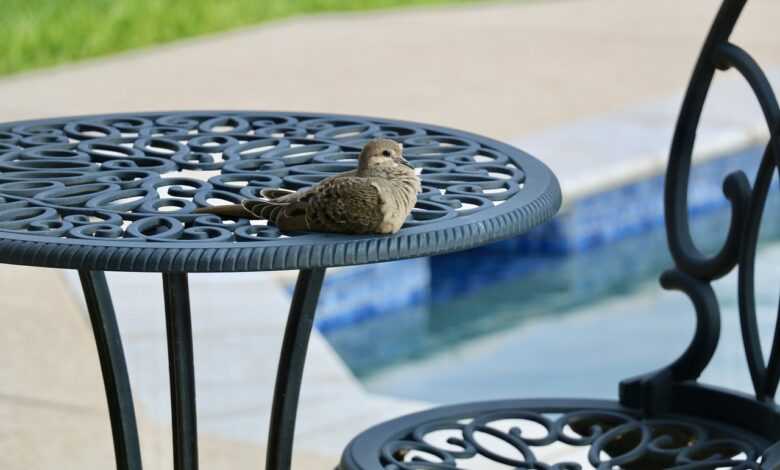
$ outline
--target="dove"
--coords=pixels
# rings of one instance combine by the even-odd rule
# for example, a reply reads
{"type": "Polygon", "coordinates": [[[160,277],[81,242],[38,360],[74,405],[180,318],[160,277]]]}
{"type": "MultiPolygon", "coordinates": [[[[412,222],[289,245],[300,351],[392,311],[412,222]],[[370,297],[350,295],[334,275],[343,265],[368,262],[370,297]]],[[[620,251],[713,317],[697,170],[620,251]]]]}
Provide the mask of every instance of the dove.
{"type": "Polygon", "coordinates": [[[196,213],[208,213],[228,217],[268,220],[283,232],[325,232],[349,234],[392,234],[398,232],[414,206],[421,188],[420,180],[413,167],[403,156],[403,145],[390,139],[376,139],[368,142],[361,151],[356,169],[326,178],[310,188],[295,191],[284,189],[262,189],[260,199],[246,200],[238,204],[206,207],[197,209],[196,213]]]}

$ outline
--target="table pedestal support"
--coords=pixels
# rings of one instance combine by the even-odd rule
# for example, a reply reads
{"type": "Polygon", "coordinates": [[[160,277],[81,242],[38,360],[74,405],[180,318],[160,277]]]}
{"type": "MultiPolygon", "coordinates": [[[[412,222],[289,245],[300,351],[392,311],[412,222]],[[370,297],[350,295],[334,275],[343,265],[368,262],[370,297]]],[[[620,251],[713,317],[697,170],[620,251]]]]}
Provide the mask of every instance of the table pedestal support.
{"type": "Polygon", "coordinates": [[[293,296],[281,350],[274,393],[267,449],[266,470],[289,470],[291,465],[292,450],[297,409],[305,360],[317,303],[325,272],[324,268],[300,271],[293,296]]]}
{"type": "Polygon", "coordinates": [[[186,273],[162,273],[165,305],[170,387],[174,468],[176,470],[198,470],[197,440],[197,427],[194,364],[188,281],[186,273]]]}
{"type": "MultiPolygon", "coordinates": [[[[290,470],[294,432],[304,365],[316,307],[325,272],[324,268],[300,270],[287,322],[279,360],[270,420],[266,465],[266,470],[290,470]]],[[[105,274],[99,271],[80,271],[80,276],[99,355],[111,423],[117,470],[141,470],[142,466],[138,433],[130,384],[119,330],[105,274]]],[[[197,442],[197,423],[191,317],[187,273],[163,273],[171,398],[174,470],[198,470],[197,442]]]]}
{"type": "Polygon", "coordinates": [[[129,379],[120,335],[108,286],[103,272],[89,271],[79,271],[80,277],[97,347],[107,400],[113,437],[116,466],[117,470],[140,470],[142,466],[136,421],[129,379]]]}

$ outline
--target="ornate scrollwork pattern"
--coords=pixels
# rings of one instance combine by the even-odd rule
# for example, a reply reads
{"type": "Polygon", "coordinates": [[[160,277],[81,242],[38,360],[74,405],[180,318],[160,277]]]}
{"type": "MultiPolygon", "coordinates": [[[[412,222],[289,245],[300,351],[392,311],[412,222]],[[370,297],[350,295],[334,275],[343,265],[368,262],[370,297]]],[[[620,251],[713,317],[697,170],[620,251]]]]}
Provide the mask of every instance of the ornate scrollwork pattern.
{"type": "Polygon", "coordinates": [[[286,236],[271,226],[221,220],[217,216],[193,214],[194,209],[222,201],[233,202],[257,196],[261,188],[274,187],[297,189],[312,185],[326,177],[354,168],[358,152],[367,140],[383,136],[403,142],[406,156],[421,172],[423,191],[405,229],[474,214],[499,205],[523,190],[526,176],[521,162],[505,152],[468,136],[417,125],[359,118],[278,113],[201,113],[149,114],[76,118],[0,126],[0,231],[32,236],[98,240],[120,244],[125,241],[159,244],[171,242],[203,242],[268,243],[286,236]]]}
{"type": "MultiPolygon", "coordinates": [[[[765,73],[749,53],[730,41],[730,36],[748,0],[724,0],[702,50],[682,106],[673,141],[667,173],[665,201],[667,232],[670,249],[675,261],[675,271],[664,276],[688,277],[688,287],[685,291],[696,303],[697,299],[690,293],[708,290],[710,282],[721,277],[738,267],[739,273],[738,293],[743,341],[756,398],[761,401],[773,401],[780,379],[780,333],[775,334],[768,361],[764,359],[760,342],[756,318],[753,280],[758,234],[773,175],[780,169],[780,108],[774,91],[765,73]],[[724,182],[724,192],[732,204],[732,217],[725,243],[716,255],[707,257],[698,251],[690,234],[687,211],[688,178],[697,128],[711,83],[717,71],[734,68],[750,86],[765,117],[770,137],[752,187],[743,172],[729,174],[724,182]]],[[[717,302],[713,301],[704,306],[699,300],[697,335],[700,344],[709,344],[705,351],[700,347],[700,354],[687,356],[677,364],[694,373],[675,375],[676,380],[696,379],[709,362],[719,334],[717,302]]]]}
{"type": "MultiPolygon", "coordinates": [[[[641,418],[634,411],[618,408],[582,408],[560,402],[546,407],[520,405],[516,407],[475,405],[474,409],[443,417],[425,417],[425,413],[409,416],[408,421],[393,428],[380,431],[385,436],[394,435],[381,446],[378,465],[359,467],[395,470],[498,468],[551,470],[618,469],[759,469],[760,449],[766,444],[748,434],[732,432],[719,424],[677,417],[641,418]],[[575,448],[586,448],[580,453],[575,448]]],[[[353,468],[343,462],[341,468],[353,468]]]]}

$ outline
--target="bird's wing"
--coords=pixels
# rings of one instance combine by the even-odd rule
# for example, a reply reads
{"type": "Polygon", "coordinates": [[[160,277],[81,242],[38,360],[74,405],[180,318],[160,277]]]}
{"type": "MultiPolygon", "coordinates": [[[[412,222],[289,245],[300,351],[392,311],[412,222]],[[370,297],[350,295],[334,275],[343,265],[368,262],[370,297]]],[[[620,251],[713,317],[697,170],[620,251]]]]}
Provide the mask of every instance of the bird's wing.
{"type": "Polygon", "coordinates": [[[262,199],[242,201],[242,207],[258,218],[268,220],[284,231],[318,231],[348,233],[365,233],[374,230],[376,225],[381,222],[381,206],[380,185],[376,184],[375,178],[365,178],[356,176],[356,169],[326,178],[310,188],[297,191],[281,189],[263,189],[261,193],[262,199]]]}
{"type": "Polygon", "coordinates": [[[262,198],[271,203],[291,203],[308,197],[311,190],[334,179],[339,178],[355,176],[357,175],[357,169],[353,169],[339,174],[328,176],[313,186],[296,191],[283,188],[264,188],[259,192],[262,198]]]}
{"type": "Polygon", "coordinates": [[[272,221],[283,231],[297,231],[306,230],[343,233],[370,233],[382,222],[381,205],[378,188],[367,178],[341,175],[323,181],[307,192],[305,196],[278,211],[272,221]]]}

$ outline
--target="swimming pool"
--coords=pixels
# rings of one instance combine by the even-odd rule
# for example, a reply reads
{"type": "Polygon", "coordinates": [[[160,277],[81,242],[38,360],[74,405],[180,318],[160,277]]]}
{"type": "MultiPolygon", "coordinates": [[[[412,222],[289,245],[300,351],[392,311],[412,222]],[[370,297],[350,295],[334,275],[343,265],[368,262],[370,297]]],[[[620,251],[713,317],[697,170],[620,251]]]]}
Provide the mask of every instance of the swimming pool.
{"type": "MultiPolygon", "coordinates": [[[[558,257],[525,257],[512,261],[498,253],[479,257],[480,269],[518,262],[517,275],[495,283],[454,301],[434,302],[364,322],[357,327],[331,332],[327,338],[367,388],[373,392],[437,403],[447,403],[480,399],[545,396],[615,398],[619,380],[665,366],[682,352],[692,337],[695,315],[685,295],[660,289],[656,280],[660,273],[671,265],[663,229],[656,229],[586,252],[558,257]]],[[[721,305],[722,339],[712,363],[702,378],[706,382],[750,392],[751,387],[740,335],[735,272],[713,284],[721,305]]],[[[767,202],[756,266],[757,313],[766,352],[777,314],[780,272],[780,220],[773,216],[780,208],[777,196],[767,202]]],[[[716,210],[693,221],[694,234],[705,251],[719,248],[729,215],[727,210],[716,210]]]]}

